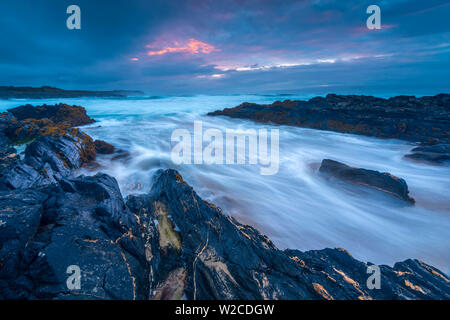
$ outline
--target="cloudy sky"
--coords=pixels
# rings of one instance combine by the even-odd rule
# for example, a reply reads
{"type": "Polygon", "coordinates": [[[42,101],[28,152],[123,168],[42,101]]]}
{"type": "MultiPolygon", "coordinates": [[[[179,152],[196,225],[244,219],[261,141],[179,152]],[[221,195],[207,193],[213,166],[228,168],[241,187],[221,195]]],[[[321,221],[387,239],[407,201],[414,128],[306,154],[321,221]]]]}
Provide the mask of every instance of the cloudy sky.
{"type": "Polygon", "coordinates": [[[70,89],[137,89],[156,95],[262,93],[306,93],[431,94],[450,91],[450,2],[434,0],[353,1],[333,0],[262,1],[230,0],[67,0],[0,0],[0,85],[54,86],[70,89]],[[81,30],[68,30],[66,26],[66,7],[76,3],[81,9],[81,30]],[[367,7],[376,3],[381,9],[382,30],[366,29],[367,7]]]}

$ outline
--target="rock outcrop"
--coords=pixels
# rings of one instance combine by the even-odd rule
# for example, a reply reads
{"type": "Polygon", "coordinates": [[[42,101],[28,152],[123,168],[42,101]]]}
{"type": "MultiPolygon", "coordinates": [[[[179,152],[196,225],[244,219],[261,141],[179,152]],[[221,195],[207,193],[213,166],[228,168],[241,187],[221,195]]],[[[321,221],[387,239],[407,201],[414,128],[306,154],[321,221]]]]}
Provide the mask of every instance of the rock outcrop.
{"type": "Polygon", "coordinates": [[[15,158],[15,161],[10,161],[0,172],[0,190],[4,190],[30,187],[43,185],[53,183],[62,178],[70,176],[73,170],[79,168],[84,164],[89,162],[95,160],[95,147],[91,138],[77,129],[71,129],[62,136],[41,136],[36,139],[26,147],[24,159],[15,158]]]}
{"type": "Polygon", "coordinates": [[[39,120],[46,119],[51,121],[55,124],[66,124],[70,127],[72,127],[90,124],[95,122],[95,120],[91,118],[86,114],[86,110],[80,106],[73,106],[61,103],[54,105],[44,105],[40,106],[24,105],[6,110],[11,113],[19,122],[28,119],[39,120]]]}
{"type": "Polygon", "coordinates": [[[94,122],[94,120],[87,116],[84,108],[60,104],[53,106],[44,105],[37,107],[27,105],[11,109],[7,112],[0,114],[0,156],[1,160],[0,171],[0,190],[10,190],[20,188],[34,187],[56,182],[63,177],[68,177],[74,169],[78,169],[84,164],[94,161],[96,157],[96,148],[94,142],[88,135],[73,127],[94,122]],[[24,158],[20,159],[15,148],[10,145],[15,144],[23,144],[27,143],[24,158]]]}
{"type": "Polygon", "coordinates": [[[88,177],[62,179],[57,183],[36,188],[0,192],[0,298],[5,299],[209,299],[450,299],[450,280],[440,271],[417,260],[409,260],[395,264],[393,268],[380,265],[381,277],[380,289],[369,289],[366,285],[368,264],[358,261],[343,249],[327,249],[315,251],[280,250],[266,237],[250,226],[240,224],[213,205],[202,200],[175,170],[160,170],[155,176],[153,187],[149,194],[128,197],[125,202],[114,179],[104,174],[88,177]],[[67,285],[71,266],[77,266],[81,273],[80,288],[69,289],[67,285]]]}
{"type": "Polygon", "coordinates": [[[35,106],[25,105],[10,109],[6,112],[0,114],[0,131],[2,135],[9,139],[10,143],[19,144],[28,142],[40,136],[50,135],[55,136],[62,136],[66,133],[68,129],[79,126],[90,124],[96,121],[86,114],[86,110],[80,106],[72,106],[64,104],[35,106]]]}
{"type": "Polygon", "coordinates": [[[389,173],[352,167],[336,161],[324,158],[318,171],[329,179],[336,179],[374,189],[390,195],[410,203],[415,203],[414,199],[409,196],[409,192],[407,184],[405,180],[397,177],[389,173]]]}
{"type": "Polygon", "coordinates": [[[100,174],[93,177],[83,177],[61,180],[56,184],[34,189],[21,189],[0,193],[0,245],[0,298],[5,299],[146,299],[148,295],[148,269],[140,234],[136,218],[126,207],[115,180],[108,176],[100,174]],[[80,267],[81,275],[81,289],[70,291],[66,283],[70,273],[70,266],[80,267]]]}
{"type": "Polygon", "coordinates": [[[450,162],[450,144],[436,144],[428,145],[424,144],[426,145],[419,146],[412,149],[410,154],[405,155],[406,158],[412,159],[417,161],[430,163],[437,164],[442,164],[450,162]]]}
{"type": "MultiPolygon", "coordinates": [[[[399,96],[386,99],[369,96],[343,95],[330,94],[325,97],[316,97],[306,101],[277,101],[269,105],[262,105],[251,103],[244,103],[239,106],[209,113],[212,116],[226,116],[234,118],[248,119],[260,122],[268,122],[279,124],[371,136],[388,139],[393,138],[431,145],[436,144],[450,144],[450,94],[444,94],[417,98],[413,96],[399,96]]],[[[450,155],[447,148],[437,156],[426,156],[427,160],[437,163],[448,162],[450,155]]],[[[419,154],[409,158],[425,158],[419,154]]]]}

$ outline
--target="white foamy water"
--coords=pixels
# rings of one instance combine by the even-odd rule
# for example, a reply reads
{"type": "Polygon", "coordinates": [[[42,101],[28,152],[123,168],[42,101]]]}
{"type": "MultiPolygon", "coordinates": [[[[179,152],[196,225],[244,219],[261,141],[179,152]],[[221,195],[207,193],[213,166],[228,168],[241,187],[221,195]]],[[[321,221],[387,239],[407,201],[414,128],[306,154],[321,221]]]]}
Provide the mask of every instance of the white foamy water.
{"type": "MultiPolygon", "coordinates": [[[[117,178],[124,195],[148,192],[151,186],[151,176],[159,168],[174,168],[180,171],[186,181],[193,186],[201,197],[221,207],[225,213],[231,214],[241,222],[252,225],[271,238],[279,248],[296,248],[301,250],[320,249],[327,247],[344,247],[356,258],[378,264],[389,264],[409,258],[418,258],[449,273],[450,269],[450,167],[440,167],[406,161],[403,157],[413,146],[403,141],[383,140],[367,137],[283,126],[277,127],[243,120],[204,116],[207,112],[237,105],[244,101],[269,103],[275,100],[306,98],[305,97],[247,96],[228,96],[169,97],[158,99],[122,99],[116,100],[94,99],[73,99],[12,101],[0,102],[0,110],[26,103],[38,104],[62,102],[84,106],[91,117],[95,118],[98,122],[82,129],[94,138],[102,139],[130,152],[131,160],[126,163],[119,161],[111,162],[108,156],[99,156],[100,170],[117,178]],[[193,120],[202,120],[204,128],[233,129],[245,129],[276,128],[280,129],[280,171],[274,176],[260,176],[260,167],[253,165],[173,165],[170,156],[172,146],[170,139],[173,129],[185,128],[193,132],[193,120]],[[403,207],[398,201],[377,194],[327,182],[317,174],[318,166],[323,158],[334,159],[353,166],[389,172],[406,180],[410,189],[410,195],[416,199],[416,206],[403,207]]],[[[96,173],[83,171],[86,175],[96,173]]]]}

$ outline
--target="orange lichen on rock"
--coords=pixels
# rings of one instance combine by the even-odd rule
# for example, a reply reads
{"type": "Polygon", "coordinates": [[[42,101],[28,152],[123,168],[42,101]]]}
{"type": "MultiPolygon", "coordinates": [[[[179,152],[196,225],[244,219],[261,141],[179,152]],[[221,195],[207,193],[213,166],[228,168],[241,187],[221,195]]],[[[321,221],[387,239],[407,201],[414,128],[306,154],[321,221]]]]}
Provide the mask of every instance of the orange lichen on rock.
{"type": "Polygon", "coordinates": [[[415,285],[409,281],[407,280],[404,281],[405,286],[406,286],[416,291],[418,291],[424,294],[425,294],[425,293],[421,287],[417,285],[415,285]]]}
{"type": "Polygon", "coordinates": [[[325,299],[328,300],[334,300],[334,299],[326,290],[321,284],[316,283],[312,283],[313,285],[314,290],[325,299]]]}

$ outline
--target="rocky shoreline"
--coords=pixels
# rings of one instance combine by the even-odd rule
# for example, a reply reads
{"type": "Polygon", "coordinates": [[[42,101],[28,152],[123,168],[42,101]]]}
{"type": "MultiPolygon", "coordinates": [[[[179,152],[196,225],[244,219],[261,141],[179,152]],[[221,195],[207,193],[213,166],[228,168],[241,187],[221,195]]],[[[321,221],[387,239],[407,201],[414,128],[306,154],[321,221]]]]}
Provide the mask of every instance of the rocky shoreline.
{"type": "Polygon", "coordinates": [[[450,163],[450,94],[442,94],[417,98],[413,96],[399,96],[386,99],[369,96],[344,95],[329,94],[325,97],[316,97],[306,101],[277,101],[271,104],[263,105],[252,103],[243,103],[237,107],[214,111],[207,115],[214,116],[225,116],[233,118],[248,119],[258,122],[317,129],[370,136],[386,139],[400,139],[419,144],[417,148],[412,149],[412,154],[406,155],[408,159],[436,164],[450,163]]]}
{"type": "MultiPolygon", "coordinates": [[[[201,199],[176,170],[161,170],[154,176],[151,190],[146,194],[129,196],[124,199],[115,178],[101,173],[91,177],[74,175],[76,169],[94,163],[97,153],[111,154],[120,152],[106,142],[93,139],[76,127],[94,122],[80,106],[60,105],[38,107],[26,106],[12,109],[0,115],[0,299],[265,299],[450,299],[450,280],[443,272],[418,260],[411,259],[397,263],[392,267],[381,265],[381,289],[368,289],[367,284],[369,264],[356,260],[345,250],[340,248],[308,251],[280,250],[266,237],[250,226],[241,224],[214,205],[201,199]],[[67,285],[67,268],[74,265],[79,266],[81,273],[81,288],[69,289],[67,285]],[[24,156],[18,155],[14,145],[27,143],[24,156]]],[[[395,190],[407,198],[407,190],[400,180],[374,172],[362,172],[382,178],[388,192],[395,190]]],[[[326,161],[322,171],[335,174],[326,161]]],[[[339,164],[341,179],[343,170],[358,170],[339,164]]]]}

